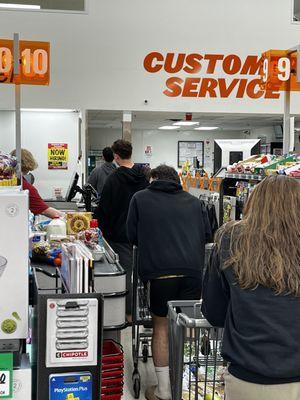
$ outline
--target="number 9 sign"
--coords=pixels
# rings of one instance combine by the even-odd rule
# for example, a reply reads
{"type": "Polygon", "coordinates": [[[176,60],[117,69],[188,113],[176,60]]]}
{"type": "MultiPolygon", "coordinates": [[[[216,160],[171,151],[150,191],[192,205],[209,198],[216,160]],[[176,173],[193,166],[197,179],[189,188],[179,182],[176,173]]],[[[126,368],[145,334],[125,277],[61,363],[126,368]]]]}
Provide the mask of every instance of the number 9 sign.
{"type": "Polygon", "coordinates": [[[48,85],[50,78],[50,44],[47,42],[20,41],[20,53],[19,57],[20,63],[20,72],[18,76],[14,75],[13,44],[12,40],[0,40],[0,83],[12,84],[10,83],[19,84],[48,85]]]}
{"type": "Polygon", "coordinates": [[[297,79],[296,73],[297,67],[297,60],[296,55],[284,50],[270,50],[262,54],[262,61],[260,73],[261,77],[261,87],[272,90],[289,91],[300,91],[300,85],[297,79]]]}

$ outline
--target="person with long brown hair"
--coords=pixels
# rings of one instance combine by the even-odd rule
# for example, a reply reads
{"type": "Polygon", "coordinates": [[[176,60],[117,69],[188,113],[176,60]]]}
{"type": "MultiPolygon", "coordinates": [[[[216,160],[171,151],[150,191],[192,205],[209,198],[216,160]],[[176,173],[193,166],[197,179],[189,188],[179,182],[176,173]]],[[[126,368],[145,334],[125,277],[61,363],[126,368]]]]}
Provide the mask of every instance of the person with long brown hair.
{"type": "Polygon", "coordinates": [[[300,400],[300,181],[284,176],[276,175],[267,178],[255,188],[245,207],[243,220],[226,224],[217,232],[216,245],[212,255],[211,266],[207,270],[203,286],[203,298],[202,313],[213,326],[224,327],[222,353],[229,366],[225,379],[226,400],[275,400],[279,399],[300,400]]]}

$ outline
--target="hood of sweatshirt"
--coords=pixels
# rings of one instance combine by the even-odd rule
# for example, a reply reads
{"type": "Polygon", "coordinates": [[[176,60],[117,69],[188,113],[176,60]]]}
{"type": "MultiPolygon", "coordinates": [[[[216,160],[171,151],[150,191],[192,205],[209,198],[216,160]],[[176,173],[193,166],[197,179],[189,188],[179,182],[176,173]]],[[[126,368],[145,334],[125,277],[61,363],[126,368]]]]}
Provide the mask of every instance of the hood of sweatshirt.
{"type": "Polygon", "coordinates": [[[142,183],[146,183],[148,182],[145,175],[144,168],[141,166],[135,164],[132,168],[123,167],[119,167],[116,172],[117,175],[121,182],[124,183],[131,185],[138,185],[142,183]]]}
{"type": "Polygon", "coordinates": [[[161,180],[154,180],[150,185],[148,189],[150,190],[167,192],[168,193],[177,193],[182,191],[183,189],[181,185],[173,181],[161,180]]]}

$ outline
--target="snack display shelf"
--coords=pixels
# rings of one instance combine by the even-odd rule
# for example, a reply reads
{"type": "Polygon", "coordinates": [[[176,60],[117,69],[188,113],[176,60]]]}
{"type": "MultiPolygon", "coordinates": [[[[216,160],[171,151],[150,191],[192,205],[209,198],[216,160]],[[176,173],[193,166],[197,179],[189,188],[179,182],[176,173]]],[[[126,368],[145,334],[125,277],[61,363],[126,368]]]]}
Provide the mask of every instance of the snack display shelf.
{"type": "Polygon", "coordinates": [[[257,174],[236,173],[226,173],[225,175],[225,179],[226,178],[245,180],[255,180],[260,181],[264,179],[265,177],[265,176],[257,174]]]}
{"type": "MultiPolygon", "coordinates": [[[[255,174],[237,173],[226,173],[225,176],[225,178],[237,179],[242,180],[254,180],[261,181],[266,177],[265,175],[255,174]]],[[[300,177],[294,177],[294,179],[299,179],[300,181],[300,177]]]]}

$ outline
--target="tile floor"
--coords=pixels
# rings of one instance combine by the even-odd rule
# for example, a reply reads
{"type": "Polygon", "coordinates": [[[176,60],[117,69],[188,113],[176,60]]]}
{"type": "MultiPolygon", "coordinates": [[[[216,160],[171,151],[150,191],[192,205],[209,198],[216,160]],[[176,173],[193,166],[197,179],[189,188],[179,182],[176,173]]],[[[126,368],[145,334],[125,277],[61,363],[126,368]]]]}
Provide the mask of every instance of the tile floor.
{"type": "MultiPolygon", "coordinates": [[[[123,400],[133,400],[134,398],[132,387],[132,372],[133,372],[132,351],[131,328],[122,331],[122,343],[124,347],[125,359],[125,379],[123,400]]],[[[141,393],[140,400],[145,400],[144,394],[147,387],[151,386],[156,384],[156,378],[154,369],[153,364],[150,358],[147,364],[145,364],[141,361],[139,363],[139,371],[141,375],[141,393]]]]}

